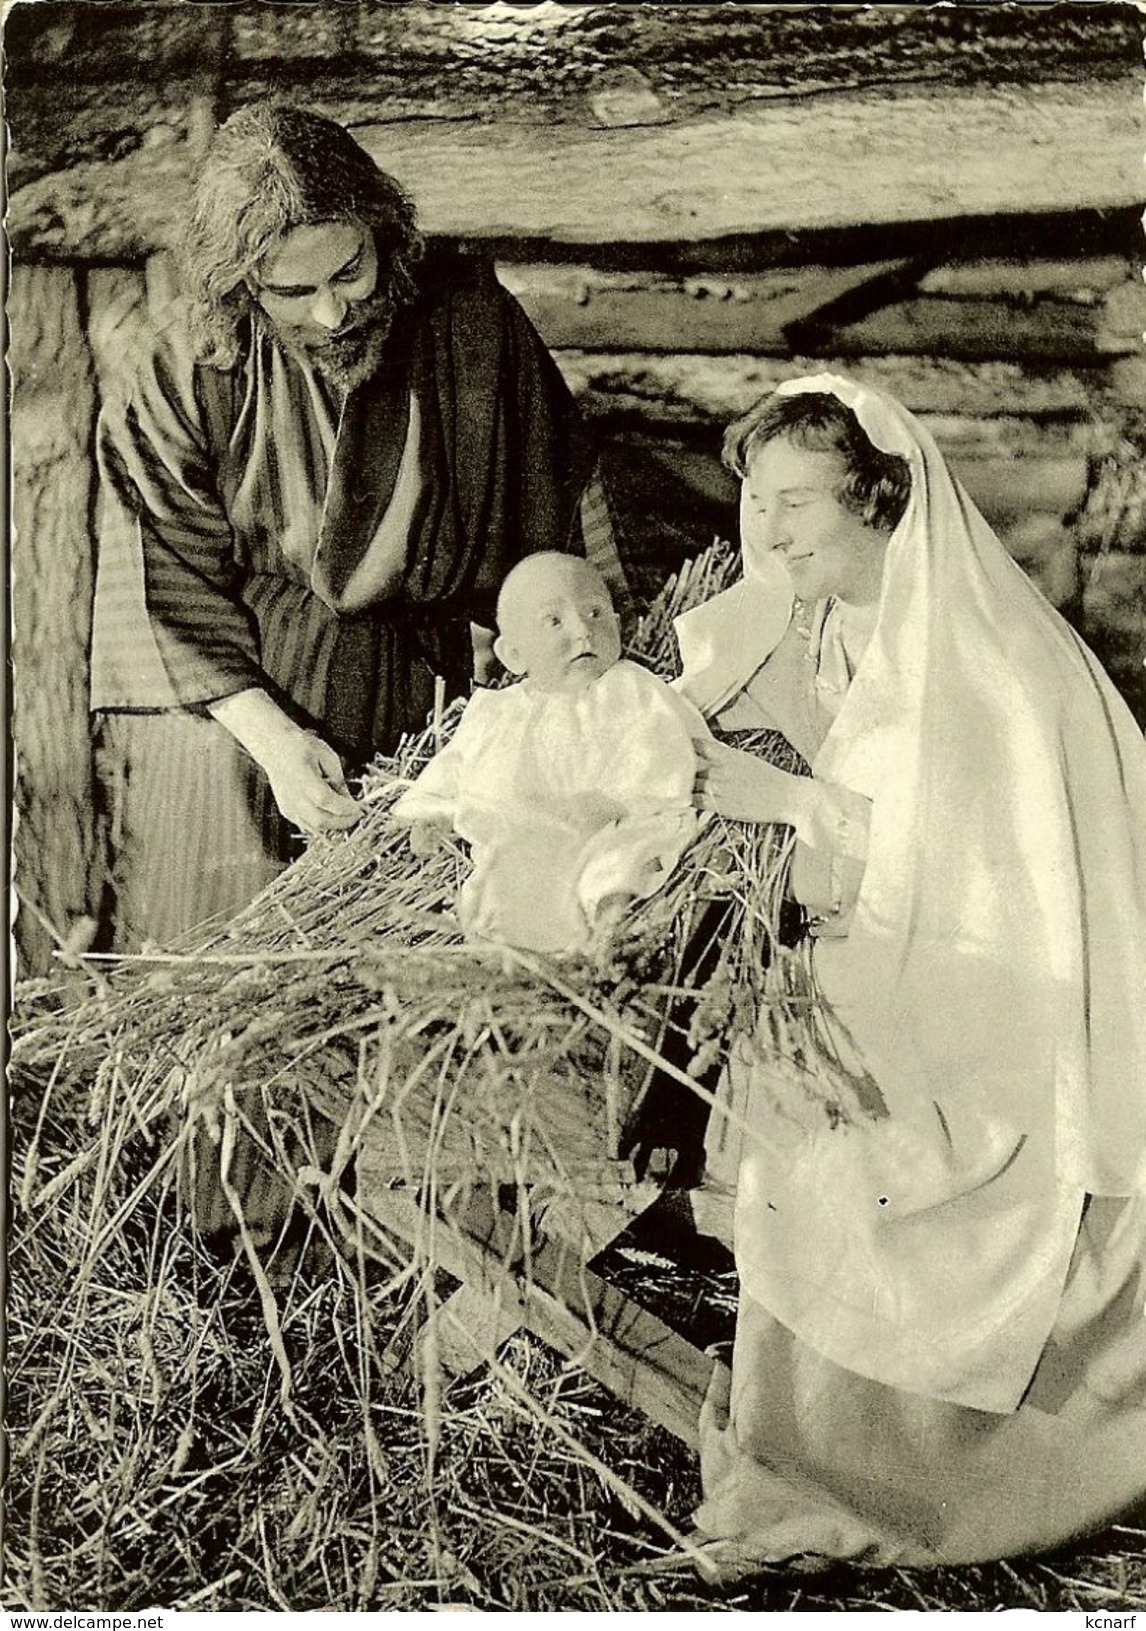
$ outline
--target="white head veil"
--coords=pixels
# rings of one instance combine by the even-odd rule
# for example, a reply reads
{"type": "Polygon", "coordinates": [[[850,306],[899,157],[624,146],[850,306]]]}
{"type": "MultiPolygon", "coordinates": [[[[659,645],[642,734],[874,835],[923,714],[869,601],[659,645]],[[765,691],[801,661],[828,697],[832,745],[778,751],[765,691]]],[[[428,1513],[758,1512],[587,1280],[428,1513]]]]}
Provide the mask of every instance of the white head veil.
{"type": "MultiPolygon", "coordinates": [[[[1127,707],[1089,650],[1014,562],[948,469],[932,437],[903,407],[880,393],[828,374],[785,382],[777,394],[828,392],[850,406],[873,445],[908,460],[913,486],[907,511],[888,543],[876,631],[812,768],[817,776],[872,799],[871,849],[848,939],[821,948],[825,994],[854,1008],[857,1032],[889,1107],[956,1092],[975,1094],[1052,1137],[1057,1176],[1094,1193],[1129,1194],[1146,1186],[1146,744],[1127,707]]],[[[689,685],[689,695],[736,691],[728,661],[740,661],[742,685],[768,653],[723,640],[718,686],[689,685]]]]}
{"type": "Polygon", "coordinates": [[[674,683],[708,718],[719,712],[753,675],[780,642],[790,622],[794,604],[793,580],[780,556],[755,542],[756,516],[742,496],[740,529],[743,576],[737,583],[675,619],[682,673],[674,683]]]}

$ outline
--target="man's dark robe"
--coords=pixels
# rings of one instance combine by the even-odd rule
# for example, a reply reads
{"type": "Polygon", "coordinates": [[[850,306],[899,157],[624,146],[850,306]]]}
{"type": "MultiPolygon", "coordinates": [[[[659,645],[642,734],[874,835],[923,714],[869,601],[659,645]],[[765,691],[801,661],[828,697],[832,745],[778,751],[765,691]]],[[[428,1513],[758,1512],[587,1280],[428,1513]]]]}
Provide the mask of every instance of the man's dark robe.
{"type": "Polygon", "coordinates": [[[101,761],[110,792],[119,950],[149,938],[165,942],[205,917],[235,911],[289,860],[294,841],[274,806],[265,777],[203,705],[251,687],[262,687],[295,718],[336,747],[352,770],[425,721],[439,674],[452,695],[465,691],[472,668],[471,621],[490,625],[499,584],[517,559],[538,549],[587,551],[617,584],[618,564],[585,430],[558,370],[521,310],[482,262],[437,253],[423,263],[419,301],[397,314],[381,370],[345,396],[258,323],[244,329],[236,364],[225,369],[193,361],[178,313],[143,347],[101,416],[99,442],[104,504],[93,635],[92,706],[103,718],[101,761]]]}

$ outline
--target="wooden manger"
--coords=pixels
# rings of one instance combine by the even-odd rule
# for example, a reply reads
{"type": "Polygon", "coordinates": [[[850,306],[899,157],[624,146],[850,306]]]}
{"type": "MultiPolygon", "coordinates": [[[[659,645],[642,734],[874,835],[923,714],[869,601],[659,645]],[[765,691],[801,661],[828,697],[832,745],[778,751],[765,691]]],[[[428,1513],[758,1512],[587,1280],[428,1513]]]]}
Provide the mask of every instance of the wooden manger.
{"type": "MultiPolygon", "coordinates": [[[[594,1259],[657,1201],[665,1178],[682,1183],[703,1118],[686,1111],[707,1098],[732,1036],[757,1030],[762,1003],[799,1030],[808,1010],[785,999],[775,957],[787,846],[784,832],[710,820],[657,896],[632,908],[609,967],[464,945],[452,909],[467,861],[459,844],[419,861],[388,810],[414,773],[450,734],[462,708],[457,704],[364,779],[365,817],[351,833],[318,841],[239,916],[179,947],[124,960],[85,1003],[16,1037],[18,1058],[92,1083],[92,1121],[116,1115],[167,1144],[162,1162],[185,1163],[215,1147],[224,1191],[273,1313],[273,1289],[260,1270],[238,1170],[243,1149],[258,1156],[342,1252],[420,1268],[430,1306],[415,1346],[422,1367],[472,1370],[513,1330],[526,1327],[690,1444],[715,1359],[608,1279],[594,1259]],[[458,1286],[439,1297],[441,1272],[458,1286]]],[[[674,670],[673,616],[724,586],[738,566],[724,547],[700,558],[664,593],[639,630],[638,652],[664,674],[674,670]]],[[[796,757],[775,732],[759,746],[790,769],[796,757]]]]}
{"type": "MultiPolygon", "coordinates": [[[[610,1282],[593,1260],[661,1199],[662,1181],[691,1151],[640,1145],[642,1114],[664,1083],[665,1043],[682,1006],[671,985],[618,1008],[578,996],[575,986],[549,973],[562,1007],[534,1017],[525,1035],[500,1021],[496,990],[476,999],[460,1030],[432,1038],[407,1014],[378,1032],[367,1068],[375,1082],[370,1112],[354,1133],[356,1193],[360,1206],[405,1252],[456,1279],[458,1288],[433,1306],[417,1338],[416,1360],[460,1375],[493,1358],[499,1344],[520,1328],[533,1333],[691,1446],[715,1361],[669,1323],[610,1282]],[[423,1068],[410,1068],[411,1030],[422,1047],[423,1068]]],[[[680,977],[681,948],[665,949],[672,974],[680,977]]],[[[547,978],[532,958],[522,970],[547,978]]]]}
{"type": "MultiPolygon", "coordinates": [[[[716,1361],[668,1322],[611,1283],[593,1260],[651,1208],[693,1157],[680,1095],[708,1090],[673,1060],[688,1055],[688,1030],[696,1020],[700,977],[718,963],[717,932],[729,926],[723,874],[710,879],[711,902],[685,903],[703,873],[686,864],[659,916],[658,944],[631,940],[612,970],[557,965],[532,954],[481,952],[454,942],[405,948],[399,957],[383,942],[364,953],[354,977],[373,997],[352,1040],[328,1036],[308,1096],[340,1135],[331,1173],[352,1172],[358,1238],[368,1252],[408,1258],[459,1283],[442,1301],[434,1297],[417,1337],[414,1362],[461,1375],[493,1357],[500,1343],[520,1328],[532,1332],[688,1444],[695,1445],[698,1415],[716,1361]]],[[[710,864],[724,841],[712,834],[710,864]]]]}

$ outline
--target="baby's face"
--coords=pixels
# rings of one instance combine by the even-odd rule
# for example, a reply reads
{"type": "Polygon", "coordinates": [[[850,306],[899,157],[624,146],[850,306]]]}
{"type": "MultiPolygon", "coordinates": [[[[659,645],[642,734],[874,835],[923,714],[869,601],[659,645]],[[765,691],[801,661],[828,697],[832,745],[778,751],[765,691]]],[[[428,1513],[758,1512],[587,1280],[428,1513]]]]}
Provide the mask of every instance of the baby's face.
{"type": "Polygon", "coordinates": [[[502,609],[499,652],[510,671],[527,674],[532,685],[543,691],[573,692],[587,687],[609,670],[622,654],[619,627],[606,584],[594,568],[575,556],[538,565],[516,584],[502,609]]]}

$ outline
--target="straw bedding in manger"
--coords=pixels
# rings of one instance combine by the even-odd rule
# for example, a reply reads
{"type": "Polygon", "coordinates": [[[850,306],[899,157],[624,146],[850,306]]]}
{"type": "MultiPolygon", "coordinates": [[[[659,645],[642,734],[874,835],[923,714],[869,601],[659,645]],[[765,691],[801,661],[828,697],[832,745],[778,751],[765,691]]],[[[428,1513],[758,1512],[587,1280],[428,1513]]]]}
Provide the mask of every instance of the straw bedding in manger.
{"type": "MultiPolygon", "coordinates": [[[[532,1337],[513,1335],[471,1377],[449,1381],[424,1343],[416,1375],[407,1364],[415,1336],[452,1288],[425,1250],[409,1250],[378,1226],[357,1190],[359,1165],[422,1196],[429,1229],[436,1202],[476,1174],[577,1197],[641,1152],[635,1107],[654,1072],[703,1093],[733,1034],[768,1035],[794,1114],[852,1115],[849,1083],[833,1069],[799,961],[779,952],[784,836],[711,821],[659,896],[634,911],[609,966],[477,953],[463,945],[449,911],[466,861],[456,846],[418,863],[387,815],[402,779],[449,733],[456,711],[365,778],[366,816],[352,834],[318,842],[244,913],[170,951],[89,969],[92,991],[80,1002],[43,987],[23,990],[13,1025],[6,1598],[9,1608],[402,1609],[449,1606],[514,1609],[813,1608],[1146,1605],[1145,1536],[1116,1531],[1082,1557],[924,1576],[839,1570],[821,1580],[780,1570],[719,1596],[696,1573],[685,1531],[699,1492],[694,1458],[532,1337]],[[198,1164],[230,1229],[213,1238],[188,1222],[198,1164]],[[293,1196],[291,1235],[273,1252],[266,1225],[293,1196]]],[[[640,631],[644,658],[665,674],[673,668],[671,617],[726,583],[736,568],[726,549],[701,558],[659,601],[640,631]]],[[[651,1244],[620,1243],[635,1294],[733,1301],[734,1287],[683,1272],[651,1244]]],[[[787,764],[778,737],[760,745],[787,764]]]]}

